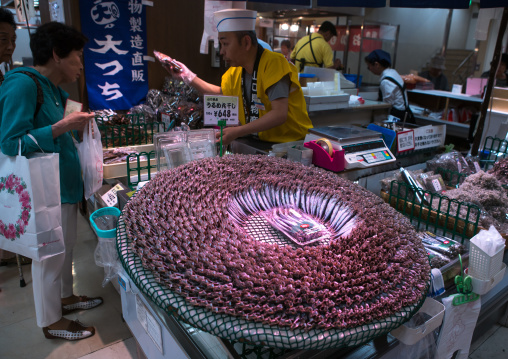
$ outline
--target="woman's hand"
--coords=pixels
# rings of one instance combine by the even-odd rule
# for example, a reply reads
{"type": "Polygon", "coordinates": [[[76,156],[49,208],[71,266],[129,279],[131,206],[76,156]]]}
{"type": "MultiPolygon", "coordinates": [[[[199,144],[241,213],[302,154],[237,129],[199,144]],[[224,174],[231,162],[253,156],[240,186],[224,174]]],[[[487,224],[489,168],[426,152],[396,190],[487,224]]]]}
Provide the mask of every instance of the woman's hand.
{"type": "Polygon", "coordinates": [[[53,138],[57,137],[68,131],[75,130],[82,132],[85,126],[88,122],[94,118],[95,114],[86,112],[73,112],[58,122],[52,125],[53,138]]]}

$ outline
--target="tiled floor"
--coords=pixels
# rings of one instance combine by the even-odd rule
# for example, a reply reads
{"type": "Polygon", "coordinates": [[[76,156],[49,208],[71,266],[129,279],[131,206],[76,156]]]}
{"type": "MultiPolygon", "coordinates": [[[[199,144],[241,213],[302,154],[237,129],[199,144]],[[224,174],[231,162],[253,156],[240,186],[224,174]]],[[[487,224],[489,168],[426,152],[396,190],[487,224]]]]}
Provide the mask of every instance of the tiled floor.
{"type": "MultiPolygon", "coordinates": [[[[75,294],[83,294],[91,296],[102,296],[105,301],[103,305],[92,310],[78,312],[67,317],[73,319],[78,318],[82,322],[95,326],[96,332],[95,337],[75,342],[69,342],[61,340],[48,340],[44,338],[42,330],[36,326],[32,289],[30,265],[22,266],[27,286],[20,289],[17,266],[0,267],[0,358],[19,359],[63,359],[81,358],[86,359],[121,359],[138,358],[138,348],[126,324],[122,321],[120,296],[110,282],[103,288],[101,284],[104,276],[104,270],[95,264],[93,253],[97,244],[97,238],[82,215],[78,218],[78,242],[75,249],[74,263],[75,277],[75,294]]],[[[472,344],[469,359],[508,358],[508,328],[496,325],[472,344]]]]}
{"type": "Polygon", "coordinates": [[[106,358],[117,359],[137,358],[136,344],[127,326],[122,320],[120,295],[110,282],[103,289],[102,284],[104,273],[103,268],[96,266],[94,259],[94,251],[97,244],[97,238],[84,217],[78,214],[78,240],[74,252],[74,293],[79,295],[100,296],[104,297],[104,304],[91,310],[78,312],[66,316],[71,319],[77,319],[96,328],[96,334],[91,338],[74,342],[45,339],[41,329],[36,324],[30,265],[23,265],[23,272],[27,285],[23,289],[19,285],[18,271],[16,266],[0,267],[0,358],[19,359],[36,359],[40,358],[61,359],[85,358],[90,359],[106,358]]]}

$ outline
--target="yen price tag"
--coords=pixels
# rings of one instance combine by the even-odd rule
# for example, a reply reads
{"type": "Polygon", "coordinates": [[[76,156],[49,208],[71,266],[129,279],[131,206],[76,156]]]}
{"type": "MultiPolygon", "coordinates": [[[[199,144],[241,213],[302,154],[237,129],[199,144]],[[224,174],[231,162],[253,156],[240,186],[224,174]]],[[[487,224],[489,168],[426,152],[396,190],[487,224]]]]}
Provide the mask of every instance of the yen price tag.
{"type": "Polygon", "coordinates": [[[217,126],[219,121],[226,121],[226,126],[235,126],[239,125],[238,114],[239,107],[238,106],[238,96],[233,96],[205,95],[204,98],[204,126],[217,126]]]}

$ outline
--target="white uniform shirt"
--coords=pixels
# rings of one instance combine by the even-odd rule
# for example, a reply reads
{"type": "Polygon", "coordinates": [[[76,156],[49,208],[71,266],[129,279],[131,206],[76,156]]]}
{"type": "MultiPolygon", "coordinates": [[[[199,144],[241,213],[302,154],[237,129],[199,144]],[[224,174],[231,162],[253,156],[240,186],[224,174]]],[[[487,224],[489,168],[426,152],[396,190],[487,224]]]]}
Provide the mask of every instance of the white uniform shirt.
{"type": "Polygon", "coordinates": [[[386,77],[390,77],[397,81],[403,88],[404,83],[397,71],[391,68],[386,68],[383,72],[381,76],[380,88],[382,96],[383,101],[391,104],[395,108],[399,110],[405,110],[405,107],[403,95],[399,87],[389,80],[382,80],[386,77]]]}

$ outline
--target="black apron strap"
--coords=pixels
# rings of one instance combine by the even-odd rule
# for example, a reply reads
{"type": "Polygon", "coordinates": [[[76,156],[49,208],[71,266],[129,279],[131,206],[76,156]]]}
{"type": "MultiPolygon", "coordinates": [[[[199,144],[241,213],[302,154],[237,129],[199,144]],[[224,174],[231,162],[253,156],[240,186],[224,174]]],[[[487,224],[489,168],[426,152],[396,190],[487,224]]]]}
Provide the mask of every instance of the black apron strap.
{"type": "MultiPolygon", "coordinates": [[[[407,117],[406,121],[410,123],[415,123],[415,119],[413,114],[406,99],[406,86],[401,86],[396,80],[391,77],[385,77],[381,80],[387,80],[397,85],[397,86],[400,90],[401,91],[404,102],[405,110],[399,110],[395,108],[394,109],[393,105],[390,111],[390,114],[398,118],[402,121],[404,121],[405,114],[407,113],[407,117]]],[[[382,97],[381,90],[380,89],[379,93],[382,99],[382,97]]]]}
{"type": "Polygon", "coordinates": [[[250,122],[259,118],[259,111],[256,105],[255,101],[258,97],[257,96],[257,76],[260,59],[264,51],[264,48],[258,44],[256,58],[252,75],[251,90],[250,98],[247,98],[247,93],[245,83],[245,68],[242,69],[242,95],[244,108],[245,120],[246,124],[250,122]]]}

